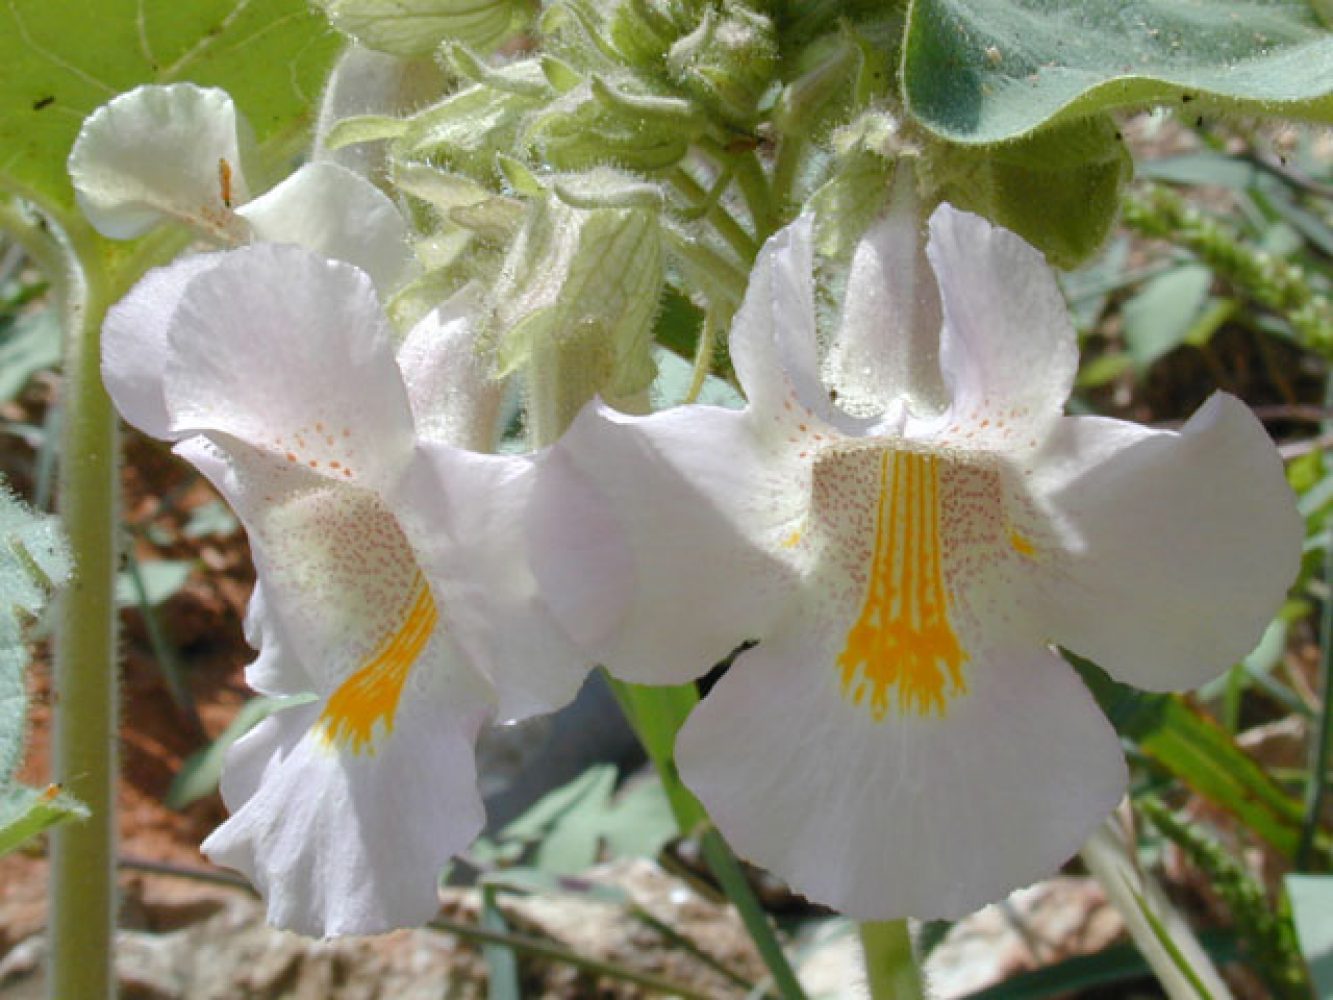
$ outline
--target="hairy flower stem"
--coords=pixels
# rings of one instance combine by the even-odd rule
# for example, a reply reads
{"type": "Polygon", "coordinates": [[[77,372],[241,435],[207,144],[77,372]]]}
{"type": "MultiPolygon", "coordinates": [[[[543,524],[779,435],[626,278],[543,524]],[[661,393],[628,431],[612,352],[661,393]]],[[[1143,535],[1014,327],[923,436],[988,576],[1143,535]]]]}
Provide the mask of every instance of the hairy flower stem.
{"type": "Polygon", "coordinates": [[[65,344],[58,506],[76,564],[72,581],[57,602],[55,630],[53,768],[55,782],[89,809],[88,820],[56,827],[51,834],[51,869],[48,996],[91,1000],[114,995],[112,946],[115,912],[115,801],[117,766],[117,680],[115,583],[117,562],[118,471],[117,422],[100,377],[99,331],[107,308],[129,284],[153,264],[173,255],[185,242],[181,233],[167,233],[140,242],[132,253],[116,253],[77,217],[64,215],[46,220],[21,211],[10,201],[0,199],[0,227],[11,233],[50,280],[60,312],[65,344]]]}
{"type": "Polygon", "coordinates": [[[100,376],[99,332],[105,312],[114,296],[94,236],[76,226],[60,281],[65,344],[65,386],[57,501],[77,564],[72,582],[58,603],[54,675],[55,706],[54,767],[56,780],[90,809],[89,820],[60,827],[52,834],[49,996],[94,998],[113,995],[115,797],[118,752],[117,713],[116,605],[115,600],[118,457],[116,419],[100,376]]]}
{"type": "Polygon", "coordinates": [[[670,181],[708,221],[741,261],[748,266],[758,252],[759,244],[734,218],[720,199],[720,192],[709,192],[682,168],[675,168],[669,176],[670,181]]]}
{"type": "Polygon", "coordinates": [[[914,955],[910,932],[905,919],[890,921],[860,923],[858,930],[863,947],[869,994],[872,1000],[921,1000],[926,996],[921,975],[914,955]]]}

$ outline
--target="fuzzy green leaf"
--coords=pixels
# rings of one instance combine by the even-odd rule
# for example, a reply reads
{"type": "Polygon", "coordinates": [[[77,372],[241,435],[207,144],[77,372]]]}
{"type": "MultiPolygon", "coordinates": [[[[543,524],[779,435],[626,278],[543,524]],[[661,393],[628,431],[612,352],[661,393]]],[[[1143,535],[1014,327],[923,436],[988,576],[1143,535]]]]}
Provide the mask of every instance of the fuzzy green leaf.
{"type": "Polygon", "coordinates": [[[67,580],[72,568],[71,558],[62,532],[55,518],[35,515],[5,491],[0,490],[0,791],[7,791],[22,754],[22,742],[25,729],[26,696],[23,675],[29,658],[23,640],[23,624],[41,612],[50,590],[67,580]]]}
{"type": "Polygon", "coordinates": [[[1132,162],[1113,121],[1105,114],[1076,121],[1063,123],[1008,143],[978,148],[948,143],[933,144],[927,152],[926,167],[942,197],[960,207],[975,211],[1019,234],[1046,254],[1052,264],[1064,268],[1075,266],[1090,256],[1105,241],[1119,209],[1121,186],[1130,176],[1132,162]]]}
{"type": "Polygon", "coordinates": [[[1333,38],[1305,0],[1232,0],[1223,4],[1180,0],[915,0],[910,11],[902,70],[905,97],[911,114],[940,136],[959,143],[986,144],[1010,140],[1056,122],[1074,120],[1112,109],[1175,101],[1209,110],[1261,113],[1328,121],[1333,112],[1333,38]]]}
{"type": "Polygon", "coordinates": [[[52,785],[43,790],[17,786],[0,789],[0,857],[8,853],[48,828],[64,821],[87,819],[88,809],[67,794],[60,791],[58,786],[52,785]]]}
{"type": "Polygon", "coordinates": [[[140,84],[188,80],[229,90],[262,141],[305,126],[340,40],[304,0],[189,0],[11,0],[0,8],[0,58],[8,83],[0,91],[0,186],[16,190],[56,211],[73,205],[73,192],[65,170],[66,158],[85,116],[115,96],[140,84]]]}
{"type": "Polygon", "coordinates": [[[35,515],[6,492],[0,489],[0,855],[49,826],[64,819],[87,815],[81,806],[52,786],[41,792],[14,783],[14,773],[22,759],[26,722],[26,687],[24,675],[28,660],[22,627],[42,611],[51,590],[68,580],[73,564],[64,536],[55,517],[35,515]]]}

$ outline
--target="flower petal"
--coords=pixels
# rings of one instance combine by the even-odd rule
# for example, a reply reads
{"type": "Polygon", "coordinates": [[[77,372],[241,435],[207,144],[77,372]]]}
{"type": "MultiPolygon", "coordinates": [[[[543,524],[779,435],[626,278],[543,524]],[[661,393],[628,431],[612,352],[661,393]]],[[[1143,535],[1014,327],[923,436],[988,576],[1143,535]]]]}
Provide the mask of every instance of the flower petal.
{"type": "Polygon", "coordinates": [[[991,650],[975,658],[970,689],[941,716],[896,713],[881,721],[843,695],[834,661],[841,638],[804,620],[794,622],[740,657],[685,723],[675,749],[682,776],[739,854],[770,869],[801,892],[858,920],[955,918],[1056,870],[1123,795],[1127,774],[1117,737],[1071,669],[1044,648],[991,650]]]}
{"type": "Polygon", "coordinates": [[[206,840],[202,849],[214,862],[244,872],[267,899],[270,923],[312,936],[374,933],[423,923],[438,911],[437,879],[446,861],[472,841],[484,825],[484,811],[477,789],[473,746],[489,709],[485,699],[436,663],[431,664],[433,693],[410,700],[390,737],[371,756],[341,752],[323,742],[317,730],[318,703],[279,711],[235,744],[229,753],[221,791],[233,815],[206,840]]]}
{"type": "MultiPolygon", "coordinates": [[[[631,681],[662,684],[679,683],[701,675],[745,640],[762,634],[783,612],[795,575],[778,552],[800,518],[809,492],[808,466],[769,454],[754,430],[751,414],[704,406],[683,407],[636,419],[601,405],[586,407],[555,448],[605,496],[610,519],[602,530],[623,534],[631,553],[634,577],[625,622],[610,642],[592,644],[588,650],[616,675],[631,681]]],[[[586,635],[590,629],[587,616],[603,614],[595,601],[577,602],[579,576],[620,578],[620,567],[601,561],[585,544],[595,527],[578,493],[563,496],[554,484],[533,513],[534,564],[544,592],[568,596],[553,604],[571,635],[586,635]]]]}
{"type": "Polygon", "coordinates": [[[884,412],[892,401],[901,398],[909,401],[920,415],[931,415],[943,409],[948,399],[939,368],[941,308],[935,277],[926,258],[914,172],[906,161],[899,161],[889,215],[874,223],[855,248],[845,292],[841,321],[826,362],[827,383],[838,393],[838,404],[850,412],[868,415],[884,412]]]}
{"type": "Polygon", "coordinates": [[[411,455],[413,431],[409,402],[392,352],[391,333],[369,281],[361,271],[298,247],[262,244],[211,257],[212,265],[190,282],[170,323],[163,393],[175,433],[222,432],[335,480],[381,489],[396,477],[411,455]]]}
{"type": "Polygon", "coordinates": [[[228,243],[244,236],[244,229],[235,218],[231,208],[249,198],[241,163],[249,143],[249,131],[225,91],[179,83],[141,86],[108,102],[87,118],[72,149],[68,166],[79,204],[98,232],[115,239],[135,239],[166,218],[181,221],[228,243]]]}
{"type": "MultiPolygon", "coordinates": [[[[243,624],[246,641],[258,652],[258,657],[245,668],[246,683],[254,690],[267,695],[295,695],[314,691],[317,685],[294,654],[296,647],[284,634],[281,621],[265,597],[263,580],[257,580],[252,593],[243,624]]],[[[224,453],[201,437],[195,436],[179,442],[173,449],[176,454],[192,464],[214,484],[226,483],[229,476],[229,464],[224,453]]]]}
{"type": "Polygon", "coordinates": [[[444,628],[466,652],[475,668],[491,680],[496,689],[498,719],[504,723],[557,708],[573,698],[591,666],[591,660],[574,646],[544,603],[528,560],[527,516],[538,472],[532,460],[526,457],[486,455],[429,442],[420,445],[418,457],[391,500],[438,600],[444,628]]]}
{"type": "Polygon", "coordinates": [[[245,669],[246,684],[256,692],[272,696],[287,696],[307,693],[315,690],[315,683],[291,651],[295,647],[283,634],[280,620],[269,608],[263,594],[262,582],[257,582],[246,610],[244,629],[247,641],[259,654],[245,669]]]}
{"type": "Polygon", "coordinates": [[[168,334],[180,303],[191,280],[216,264],[215,255],[199,254],[180,258],[168,266],[151,270],[118,302],[109,309],[103,324],[101,365],[103,381],[116,407],[127,421],[146,433],[159,438],[175,437],[163,395],[164,370],[169,349],[168,334]]]}
{"type": "Polygon", "coordinates": [[[494,452],[500,432],[500,410],[504,383],[494,377],[493,357],[481,349],[479,338],[483,305],[479,288],[470,284],[421,319],[409,332],[398,350],[397,359],[406,385],[419,438],[482,452],[494,452]]]}
{"type": "Polygon", "coordinates": [[[236,211],[251,223],[253,238],[261,241],[295,243],[329,258],[349,262],[369,274],[383,301],[408,277],[413,259],[408,242],[407,224],[393,202],[369,181],[346,168],[331,162],[307,163],[275,187],[236,211]]]}
{"type": "MultiPolygon", "coordinates": [[[[230,438],[203,446],[215,451],[216,460],[198,465],[236,511],[247,531],[258,575],[263,584],[264,604],[275,620],[283,649],[297,659],[311,683],[304,688],[328,696],[376,659],[380,651],[412,621],[425,582],[415,555],[397,520],[376,494],[350,485],[336,483],[230,438]]],[[[400,655],[396,661],[396,691],[414,669],[400,655]]],[[[434,608],[427,611],[439,620],[439,595],[433,595],[434,608]]],[[[391,715],[398,702],[393,697],[380,715],[391,715]]]]}
{"type": "Polygon", "coordinates": [[[1044,619],[1051,639],[1095,661],[1122,680],[1146,689],[1184,689],[1204,683],[1248,653],[1256,645],[1297,573],[1304,530],[1272,441],[1247,407],[1228,394],[1212,396],[1178,434],[1151,431],[1103,418],[1081,417],[1062,420],[1039,459],[1032,482],[1076,537],[1066,558],[1052,566],[1043,586],[1044,619]]]}
{"type": "Polygon", "coordinates": [[[750,277],[744,301],[733,321],[729,338],[730,354],[748,400],[760,419],[782,413],[785,403],[794,403],[833,427],[849,422],[832,404],[820,380],[813,281],[813,218],[803,216],[771,237],[760,251],[750,277]]]}
{"type": "Polygon", "coordinates": [[[1058,418],[1069,395],[1077,367],[1076,338],[1063,297],[1043,256],[1019,237],[976,216],[943,203],[930,217],[927,253],[938,281],[944,319],[940,353],[941,370],[953,397],[949,421],[953,426],[987,430],[975,435],[975,444],[990,439],[998,448],[1031,447],[1031,438],[1042,439],[1051,422],[1058,418]]]}

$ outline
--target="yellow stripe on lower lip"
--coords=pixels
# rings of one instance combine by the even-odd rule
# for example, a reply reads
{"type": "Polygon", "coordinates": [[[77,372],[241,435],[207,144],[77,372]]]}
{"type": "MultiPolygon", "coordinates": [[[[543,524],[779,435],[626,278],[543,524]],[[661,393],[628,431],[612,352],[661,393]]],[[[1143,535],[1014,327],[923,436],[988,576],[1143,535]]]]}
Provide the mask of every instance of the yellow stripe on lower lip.
{"type": "Polygon", "coordinates": [[[365,750],[374,754],[375,725],[382,721],[386,733],[392,731],[397,708],[409,671],[426,646],[438,623],[438,611],[433,597],[423,575],[418,572],[402,623],[394,632],[387,636],[363,664],[334,690],[316,724],[326,744],[340,746],[358,754],[365,750]]]}
{"type": "Polygon", "coordinates": [[[939,456],[927,453],[885,450],[880,457],[880,487],[875,519],[875,536],[869,576],[860,616],[848,633],[845,645],[837,660],[843,695],[859,706],[870,693],[869,708],[876,721],[886,717],[890,707],[890,690],[896,688],[896,707],[901,714],[945,714],[948,700],[967,691],[961,667],[968,657],[950,623],[947,590],[942,566],[940,468],[939,456]]]}

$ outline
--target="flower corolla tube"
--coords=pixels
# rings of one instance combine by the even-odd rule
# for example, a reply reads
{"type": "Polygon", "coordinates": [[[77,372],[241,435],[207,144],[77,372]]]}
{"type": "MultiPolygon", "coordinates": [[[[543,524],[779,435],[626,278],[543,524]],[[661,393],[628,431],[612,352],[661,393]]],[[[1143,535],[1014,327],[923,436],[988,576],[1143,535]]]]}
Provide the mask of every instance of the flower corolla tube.
{"type": "MultiPolygon", "coordinates": [[[[634,589],[621,627],[589,652],[625,680],[655,684],[687,682],[753,638],[683,725],[675,750],[680,772],[736,851],[855,919],[955,918],[1057,869],[1122,797],[1128,778],[1118,737],[1057,645],[1095,661],[1120,680],[1148,689],[1186,689],[1216,675],[1254,647],[1296,573],[1303,531],[1274,446],[1250,411],[1230,395],[1214,394],[1178,432],[1063,412],[1078,366],[1075,334],[1053,275],[1039,253],[1013,234],[945,204],[933,213],[923,242],[914,211],[895,210],[860,241],[851,263],[841,315],[827,350],[819,351],[810,219],[802,217],[763,248],[730,335],[731,356],[749,404],[741,411],[695,405],[638,418],[592,403],[557,447],[607,496],[631,551],[634,589]]],[[[575,626],[597,608],[566,578],[597,575],[568,543],[578,504],[553,495],[542,504],[535,563],[562,619],[575,626]]]]}
{"type": "Polygon", "coordinates": [[[144,432],[167,440],[210,479],[240,516],[248,535],[259,579],[245,624],[259,655],[246,673],[249,684],[269,696],[305,696],[267,718],[230,748],[221,789],[232,815],[203,845],[212,860],[246,873],[265,897],[271,922],[310,935],[366,933],[423,922],[436,912],[439,871],[482,829],[484,815],[476,784],[474,742],[481,726],[549,711],[571,698],[589,665],[545,608],[526,557],[525,510],[545,474],[562,475],[552,455],[502,456],[466,450],[496,414],[479,387],[488,370],[476,352],[475,298],[467,288],[424,318],[398,346],[367,274],[297,246],[265,244],[193,256],[148,274],[108,315],[104,329],[104,379],[121,413],[144,432]]]}

